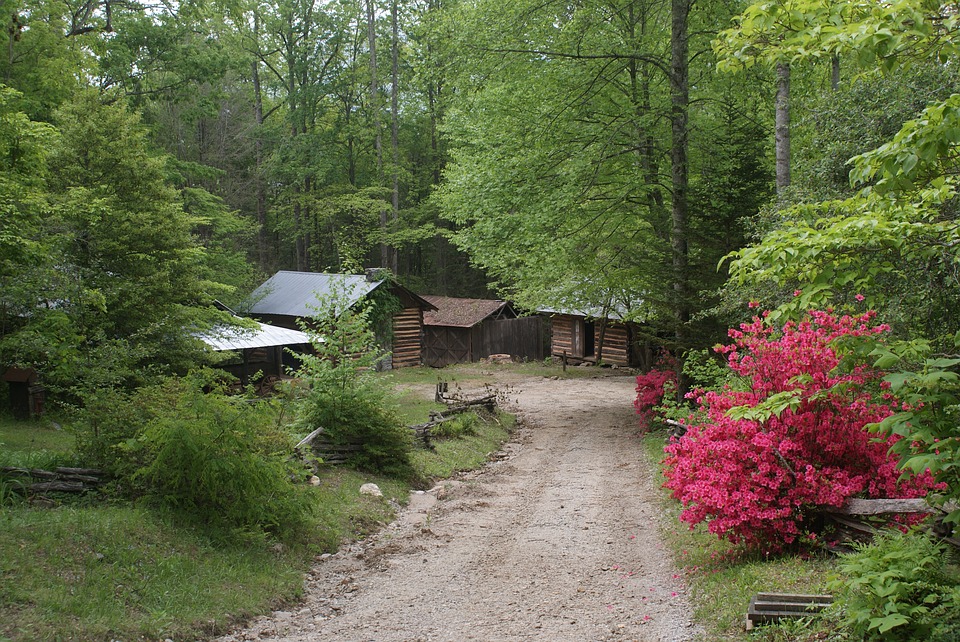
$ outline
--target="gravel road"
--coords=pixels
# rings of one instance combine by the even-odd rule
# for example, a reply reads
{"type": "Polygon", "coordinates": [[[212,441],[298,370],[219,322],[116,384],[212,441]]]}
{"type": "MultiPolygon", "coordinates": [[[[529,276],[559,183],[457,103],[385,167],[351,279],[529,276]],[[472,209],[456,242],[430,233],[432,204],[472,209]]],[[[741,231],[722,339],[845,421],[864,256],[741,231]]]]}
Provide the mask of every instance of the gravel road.
{"type": "Polygon", "coordinates": [[[306,600],[297,607],[255,620],[245,629],[219,639],[223,642],[251,640],[356,642],[507,640],[686,642],[703,636],[692,622],[683,578],[660,539],[654,475],[641,454],[632,409],[634,378],[622,376],[561,380],[503,374],[512,387],[522,425],[510,443],[481,471],[466,474],[410,496],[411,502],[394,523],[375,536],[319,561],[308,576],[306,600]]]}

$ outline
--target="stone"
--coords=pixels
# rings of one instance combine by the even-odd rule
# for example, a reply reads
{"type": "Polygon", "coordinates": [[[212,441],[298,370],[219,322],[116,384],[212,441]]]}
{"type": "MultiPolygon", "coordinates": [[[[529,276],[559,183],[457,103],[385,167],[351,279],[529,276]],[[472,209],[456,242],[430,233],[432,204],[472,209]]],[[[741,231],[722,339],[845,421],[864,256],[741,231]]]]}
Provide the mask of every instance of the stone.
{"type": "Polygon", "coordinates": [[[366,483],[361,486],[360,491],[360,495],[367,495],[377,497],[383,497],[383,493],[377,484],[371,483],[366,483]]]}

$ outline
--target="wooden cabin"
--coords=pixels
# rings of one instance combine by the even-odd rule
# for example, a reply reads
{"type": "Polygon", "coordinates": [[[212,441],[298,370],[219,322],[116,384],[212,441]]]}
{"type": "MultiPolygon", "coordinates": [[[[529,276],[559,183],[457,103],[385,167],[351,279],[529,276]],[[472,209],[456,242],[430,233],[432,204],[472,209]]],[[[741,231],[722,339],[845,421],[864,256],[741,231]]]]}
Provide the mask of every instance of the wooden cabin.
{"type": "Polygon", "coordinates": [[[424,364],[433,367],[441,367],[457,363],[475,362],[494,354],[508,354],[520,360],[542,360],[545,356],[546,333],[543,319],[535,316],[520,318],[510,304],[501,300],[459,298],[429,295],[422,296],[437,309],[424,313],[424,364]]]}
{"type": "Polygon", "coordinates": [[[385,347],[392,352],[391,363],[386,367],[401,367],[418,366],[422,364],[424,326],[423,315],[425,311],[435,309],[433,305],[411,291],[388,279],[380,278],[377,271],[371,270],[365,275],[349,275],[287,271],[279,271],[255,290],[251,297],[250,315],[257,319],[282,328],[299,329],[299,320],[306,320],[313,316],[319,300],[333,296],[342,296],[350,307],[380,288],[387,289],[398,301],[402,308],[392,316],[392,337],[384,337],[385,347]]]}
{"type": "Polygon", "coordinates": [[[641,359],[635,347],[634,329],[632,325],[623,321],[613,312],[605,318],[599,318],[581,312],[544,310],[551,318],[551,357],[566,358],[573,361],[595,363],[599,361],[605,364],[629,367],[641,367],[641,359]]]}

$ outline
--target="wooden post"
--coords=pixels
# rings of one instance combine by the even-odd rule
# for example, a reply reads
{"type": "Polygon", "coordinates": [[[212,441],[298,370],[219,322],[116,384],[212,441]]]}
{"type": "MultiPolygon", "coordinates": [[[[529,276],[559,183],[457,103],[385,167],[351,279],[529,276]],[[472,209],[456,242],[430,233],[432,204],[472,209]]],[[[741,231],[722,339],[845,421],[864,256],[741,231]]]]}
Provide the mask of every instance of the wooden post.
{"type": "Polygon", "coordinates": [[[562,357],[562,368],[565,373],[567,369],[567,353],[564,349],[562,357]]]}

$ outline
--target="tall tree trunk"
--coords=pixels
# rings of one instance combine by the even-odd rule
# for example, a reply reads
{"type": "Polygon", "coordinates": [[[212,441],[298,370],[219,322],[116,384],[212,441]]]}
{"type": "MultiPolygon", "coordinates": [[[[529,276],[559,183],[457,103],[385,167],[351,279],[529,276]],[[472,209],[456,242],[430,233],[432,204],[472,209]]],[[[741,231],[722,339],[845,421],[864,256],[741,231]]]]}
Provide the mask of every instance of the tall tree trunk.
{"type": "MultiPolygon", "coordinates": [[[[376,8],[373,0],[366,0],[367,25],[368,33],[370,85],[369,86],[369,101],[372,112],[374,132],[374,145],[376,156],[377,181],[382,185],[383,179],[383,158],[381,124],[379,101],[378,66],[376,43],[376,8]]],[[[390,248],[384,239],[380,243],[381,267],[390,269],[390,248]]],[[[380,212],[379,218],[381,233],[385,234],[388,227],[388,209],[384,206],[380,212]]]]}
{"type": "MultiPolygon", "coordinates": [[[[391,55],[391,118],[392,178],[392,219],[395,225],[399,217],[399,116],[398,112],[399,90],[399,41],[398,8],[397,0],[393,0],[391,8],[392,30],[391,55]]],[[[394,274],[399,273],[398,256],[397,248],[389,247],[390,267],[394,274]]]]}
{"type": "MultiPolygon", "coordinates": [[[[672,193],[671,234],[673,289],[676,297],[675,310],[675,336],[678,358],[683,359],[683,351],[688,342],[687,325],[691,319],[688,279],[688,233],[687,229],[688,207],[688,158],[689,59],[688,18],[694,0],[672,0],[671,61],[671,189],[672,193]]],[[[689,384],[681,375],[677,388],[678,397],[685,394],[689,384]]]]}
{"type": "MultiPolygon", "coordinates": [[[[258,228],[257,245],[259,266],[263,271],[268,268],[267,248],[268,242],[266,216],[266,197],[263,176],[263,145],[262,136],[264,119],[261,84],[259,70],[259,61],[255,60],[252,64],[252,76],[254,95],[254,117],[256,130],[254,138],[255,160],[255,180],[256,217],[258,228]]],[[[255,22],[254,31],[257,36],[258,26],[255,22]]]]}
{"type": "Polygon", "coordinates": [[[790,68],[788,63],[778,63],[776,68],[778,83],[775,104],[776,186],[778,196],[782,195],[791,182],[790,171],[791,156],[790,151],[790,111],[789,107],[790,79],[790,68]]]}

